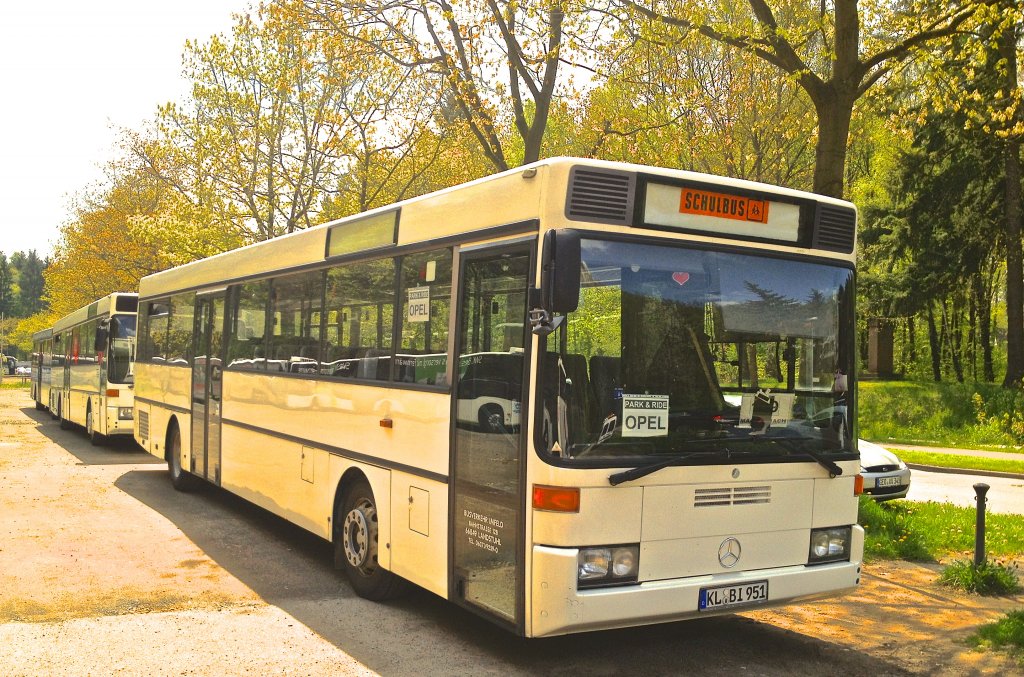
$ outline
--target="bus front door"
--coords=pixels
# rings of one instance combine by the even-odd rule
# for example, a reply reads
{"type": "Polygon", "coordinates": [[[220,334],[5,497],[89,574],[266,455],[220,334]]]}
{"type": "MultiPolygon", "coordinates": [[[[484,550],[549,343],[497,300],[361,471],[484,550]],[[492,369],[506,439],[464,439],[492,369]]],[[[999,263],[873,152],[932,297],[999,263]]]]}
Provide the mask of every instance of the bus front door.
{"type": "Polygon", "coordinates": [[[212,295],[197,296],[194,319],[192,378],[192,435],[191,472],[217,485],[221,482],[220,464],[221,440],[222,338],[224,323],[225,296],[223,291],[212,295]]]}
{"type": "Polygon", "coordinates": [[[451,473],[452,552],[449,596],[457,602],[518,629],[522,624],[523,592],[523,526],[525,447],[522,404],[526,379],[528,332],[525,321],[531,258],[524,246],[502,247],[461,253],[459,320],[452,415],[454,428],[451,473]]]}

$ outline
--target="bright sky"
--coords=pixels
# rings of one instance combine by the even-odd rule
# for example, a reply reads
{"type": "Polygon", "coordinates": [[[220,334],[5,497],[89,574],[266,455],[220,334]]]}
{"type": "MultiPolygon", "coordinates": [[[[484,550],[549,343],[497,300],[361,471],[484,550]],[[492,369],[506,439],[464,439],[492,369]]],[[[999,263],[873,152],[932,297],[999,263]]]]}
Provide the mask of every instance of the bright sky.
{"type": "Polygon", "coordinates": [[[162,103],[183,98],[189,88],[181,75],[181,56],[186,39],[205,41],[213,34],[229,32],[233,13],[246,11],[250,0],[48,0],[44,2],[0,0],[0,210],[0,250],[8,254],[35,249],[42,258],[52,253],[59,225],[70,218],[70,197],[102,177],[101,166],[113,157],[118,128],[140,129],[162,103]]]}

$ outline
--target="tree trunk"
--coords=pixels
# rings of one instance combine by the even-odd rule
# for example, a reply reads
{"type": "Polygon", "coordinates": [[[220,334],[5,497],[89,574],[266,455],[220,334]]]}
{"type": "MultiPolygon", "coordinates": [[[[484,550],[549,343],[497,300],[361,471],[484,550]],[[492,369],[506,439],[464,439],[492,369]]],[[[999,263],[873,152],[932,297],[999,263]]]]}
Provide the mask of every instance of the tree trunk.
{"type": "Polygon", "coordinates": [[[994,373],[993,358],[991,342],[991,298],[989,292],[989,283],[985,282],[979,274],[979,280],[976,286],[976,297],[978,325],[978,339],[982,352],[982,379],[987,382],[994,382],[995,378],[994,373]]]}
{"type": "Polygon", "coordinates": [[[844,178],[847,147],[855,96],[845,95],[836,91],[832,86],[824,88],[823,93],[813,97],[818,119],[818,136],[816,148],[816,159],[813,180],[813,191],[819,194],[839,198],[844,198],[844,178]]]}
{"type": "Polygon", "coordinates": [[[927,313],[929,342],[931,351],[931,358],[933,378],[935,382],[941,382],[942,378],[941,371],[941,345],[938,330],[936,326],[933,307],[929,301],[927,313]]]}
{"type": "MultiPolygon", "coordinates": [[[[1006,144],[1004,161],[1005,169],[1004,205],[1007,250],[1006,255],[1007,357],[1007,368],[1003,383],[1004,387],[1016,386],[1024,380],[1024,262],[1021,243],[1021,143],[1019,138],[1011,138],[1006,144]]],[[[1002,57],[1007,60],[1006,73],[1008,86],[1011,90],[1018,88],[1017,77],[1016,30],[1009,28],[1000,35],[999,49],[1002,57]]]]}
{"type": "Polygon", "coordinates": [[[951,301],[950,315],[947,321],[950,351],[950,357],[956,378],[958,383],[963,383],[965,379],[962,362],[962,341],[961,320],[962,312],[957,303],[956,297],[951,301]]]}
{"type": "Polygon", "coordinates": [[[1007,145],[1005,163],[1005,196],[1006,240],[1007,245],[1006,260],[1007,278],[1006,282],[1007,326],[1007,367],[1003,385],[1009,387],[1024,382],[1024,261],[1021,244],[1021,220],[1020,207],[1021,193],[1020,142],[1009,142],[1007,145]]]}

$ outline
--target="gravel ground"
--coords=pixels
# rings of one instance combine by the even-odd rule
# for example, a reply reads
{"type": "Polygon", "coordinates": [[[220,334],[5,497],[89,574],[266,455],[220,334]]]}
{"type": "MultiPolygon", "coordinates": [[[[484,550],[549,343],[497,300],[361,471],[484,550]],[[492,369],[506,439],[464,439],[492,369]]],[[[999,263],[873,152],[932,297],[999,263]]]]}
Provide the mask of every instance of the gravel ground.
{"type": "Polygon", "coordinates": [[[521,640],[422,590],[394,603],[376,605],[357,598],[330,567],[328,544],[244,502],[212,487],[187,496],[171,490],[165,467],[127,442],[93,448],[80,430],[61,431],[47,414],[35,411],[26,390],[0,390],[0,675],[264,675],[401,675],[672,674],[813,676],[914,674],[925,675],[1024,674],[1022,666],[999,652],[971,652],[963,641],[977,626],[1024,606],[1024,597],[979,598],[935,587],[938,566],[897,562],[866,565],[862,587],[846,598],[740,615],[542,640],[521,640]]]}

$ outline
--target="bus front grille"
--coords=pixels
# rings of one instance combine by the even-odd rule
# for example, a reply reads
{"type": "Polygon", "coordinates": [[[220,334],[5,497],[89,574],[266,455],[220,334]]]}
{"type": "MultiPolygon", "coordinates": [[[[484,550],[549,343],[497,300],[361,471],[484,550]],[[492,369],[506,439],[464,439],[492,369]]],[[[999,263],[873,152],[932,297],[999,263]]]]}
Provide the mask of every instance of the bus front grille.
{"type": "Polygon", "coordinates": [[[763,486],[726,487],[699,489],[695,489],[694,502],[694,507],[698,508],[703,507],[766,504],[771,503],[771,486],[765,485],[763,486]]]}

